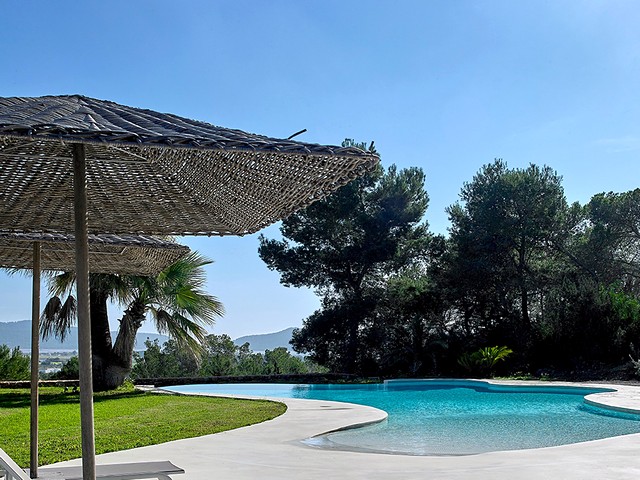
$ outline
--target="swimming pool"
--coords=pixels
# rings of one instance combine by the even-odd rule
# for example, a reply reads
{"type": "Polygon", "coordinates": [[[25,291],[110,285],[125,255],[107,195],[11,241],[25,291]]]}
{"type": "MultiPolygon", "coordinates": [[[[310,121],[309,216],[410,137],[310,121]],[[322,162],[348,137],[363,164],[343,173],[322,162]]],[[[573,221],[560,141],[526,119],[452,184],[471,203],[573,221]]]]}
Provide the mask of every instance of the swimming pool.
{"type": "Polygon", "coordinates": [[[604,389],[577,387],[517,386],[494,385],[476,381],[390,381],[383,384],[357,385],[221,384],[179,386],[167,388],[177,392],[283,398],[298,398],[339,401],[369,405],[386,411],[389,415],[387,420],[375,425],[329,433],[305,440],[308,445],[324,448],[417,455],[465,455],[494,451],[524,449],[562,445],[640,432],[640,415],[619,413],[585,404],[583,396],[608,390],[604,389]]]}

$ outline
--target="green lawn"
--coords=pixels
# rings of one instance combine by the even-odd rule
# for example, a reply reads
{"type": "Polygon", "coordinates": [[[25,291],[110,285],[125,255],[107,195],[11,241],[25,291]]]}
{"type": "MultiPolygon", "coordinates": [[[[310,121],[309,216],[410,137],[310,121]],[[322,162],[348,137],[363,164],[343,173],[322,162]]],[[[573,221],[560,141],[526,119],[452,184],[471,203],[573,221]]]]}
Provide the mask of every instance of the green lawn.
{"type": "MultiPolygon", "coordinates": [[[[257,423],[273,418],[285,412],[285,405],[275,402],[145,393],[128,388],[113,392],[98,393],[94,395],[95,439],[97,454],[126,449],[219,432],[257,423]]],[[[40,404],[40,420],[39,463],[43,465],[81,457],[79,394],[63,393],[62,388],[47,387],[41,389],[40,404]]],[[[23,468],[29,466],[29,415],[30,395],[27,389],[0,389],[0,446],[23,468]]]]}

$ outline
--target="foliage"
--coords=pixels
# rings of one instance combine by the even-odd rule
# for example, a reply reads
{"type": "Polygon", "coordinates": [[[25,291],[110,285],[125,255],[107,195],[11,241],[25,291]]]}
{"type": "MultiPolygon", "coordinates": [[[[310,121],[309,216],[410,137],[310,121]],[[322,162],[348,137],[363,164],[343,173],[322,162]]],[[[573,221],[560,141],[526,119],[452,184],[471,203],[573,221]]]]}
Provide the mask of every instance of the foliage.
{"type": "Polygon", "coordinates": [[[206,337],[203,352],[198,358],[177,347],[177,343],[170,340],[161,347],[157,341],[145,341],[146,349],[143,355],[135,354],[135,364],[132,371],[132,378],[194,377],[199,376],[234,376],[308,373],[319,373],[325,371],[307,359],[301,359],[292,355],[285,347],[279,347],[272,350],[267,350],[264,354],[251,352],[248,342],[238,347],[227,334],[217,335],[211,334],[206,337]]]}
{"type": "Polygon", "coordinates": [[[170,339],[161,347],[158,340],[151,341],[146,339],[145,344],[146,349],[143,355],[134,351],[134,364],[131,373],[132,378],[146,378],[179,377],[196,376],[198,369],[198,364],[196,356],[191,352],[178,347],[178,343],[170,339]]]}
{"type": "Polygon", "coordinates": [[[590,227],[587,244],[590,255],[589,264],[594,275],[605,284],[612,284],[618,282],[621,288],[628,293],[640,294],[640,188],[631,191],[622,193],[603,193],[595,195],[586,206],[587,216],[590,227]]]}
{"type": "Polygon", "coordinates": [[[6,345],[0,345],[0,380],[25,380],[30,378],[30,357],[21,353],[18,347],[11,349],[6,345]]]}
{"type": "Polygon", "coordinates": [[[587,205],[566,203],[561,177],[548,166],[529,165],[525,168],[510,168],[501,159],[484,166],[461,190],[460,201],[448,208],[451,225],[449,237],[430,235],[421,219],[428,203],[419,171],[377,170],[282,223],[282,240],[261,239],[259,254],[269,267],[279,271],[283,285],[313,287],[321,298],[321,308],[304,320],[303,327],[295,331],[292,342],[296,350],[333,371],[354,371],[363,375],[412,376],[452,374],[459,370],[459,357],[466,366],[479,367],[491,374],[490,351],[464,355],[485,345],[511,345],[516,352],[509,364],[514,371],[534,373],[541,369],[581,370],[591,365],[618,365],[626,361],[640,333],[640,188],[629,192],[596,194],[587,205]],[[384,217],[394,225],[390,229],[380,219],[384,217]]]}
{"type": "Polygon", "coordinates": [[[546,294],[545,317],[539,328],[539,339],[537,347],[531,358],[537,364],[568,369],[581,369],[589,365],[621,365],[633,351],[632,345],[640,334],[639,310],[640,246],[640,189],[623,193],[605,193],[594,195],[586,206],[575,205],[571,207],[562,250],[566,260],[556,269],[555,282],[546,294]]]}
{"type": "Polygon", "coordinates": [[[264,356],[260,353],[254,353],[250,348],[250,343],[245,343],[242,345],[237,347],[235,354],[235,358],[237,363],[236,371],[240,375],[262,375],[264,372],[264,356]]]}
{"type": "Polygon", "coordinates": [[[232,339],[227,335],[210,335],[206,338],[205,347],[205,353],[203,357],[200,373],[205,376],[218,376],[235,375],[238,371],[238,359],[236,355],[237,348],[232,339]]]}
{"type": "Polygon", "coordinates": [[[281,375],[282,374],[292,374],[309,373],[306,365],[300,358],[292,356],[286,348],[282,347],[279,347],[272,350],[265,350],[264,360],[265,368],[267,374],[281,375]]]}
{"type": "Polygon", "coordinates": [[[640,324],[640,300],[632,295],[623,291],[616,285],[607,288],[606,292],[611,302],[612,308],[615,314],[623,321],[630,324],[640,324]]]}
{"type": "MultiPolygon", "coordinates": [[[[148,277],[95,274],[90,274],[90,306],[92,330],[93,382],[96,391],[114,388],[122,384],[131,370],[136,333],[149,313],[159,333],[168,333],[175,343],[175,347],[186,351],[191,356],[198,355],[206,333],[205,325],[212,325],[216,317],[223,315],[223,308],[220,302],[205,291],[205,272],[203,267],[212,262],[197,253],[193,252],[168,267],[156,277],[148,277]],[[108,300],[116,301],[125,307],[116,338],[112,343],[107,312],[108,300]]],[[[42,316],[42,333],[45,338],[52,334],[62,338],[77,318],[76,302],[72,294],[75,278],[73,273],[66,272],[53,277],[50,282],[50,290],[53,296],[49,301],[42,316]],[[59,297],[63,295],[68,295],[64,303],[59,297]]]]}
{"type": "Polygon", "coordinates": [[[478,374],[493,377],[495,368],[498,362],[505,360],[513,351],[505,346],[495,346],[491,347],[483,347],[471,353],[464,353],[458,360],[458,364],[471,374],[478,374]]]}
{"type": "Polygon", "coordinates": [[[52,379],[69,380],[75,380],[79,379],[79,362],[77,356],[73,356],[66,362],[62,366],[61,370],[52,375],[52,379]]]}
{"type": "Polygon", "coordinates": [[[385,172],[382,167],[349,183],[330,196],[283,220],[281,228],[282,240],[260,238],[259,255],[269,268],[280,272],[282,285],[314,288],[321,299],[321,308],[304,321],[303,327],[295,331],[292,343],[297,351],[308,354],[312,360],[335,371],[369,374],[380,346],[374,333],[379,304],[387,277],[417,259],[428,243],[427,226],[422,221],[429,199],[424,189],[424,173],[418,168],[398,169],[392,165],[385,172]]]}
{"type": "MultiPolygon", "coordinates": [[[[223,398],[154,394],[135,391],[130,388],[122,388],[113,391],[98,393],[94,398],[96,453],[99,454],[210,434],[262,422],[283,414],[286,408],[283,404],[267,401],[243,400],[223,398]]],[[[61,393],[61,388],[45,387],[40,389],[39,448],[39,460],[41,464],[49,464],[81,457],[79,394],[61,393]]],[[[3,439],[2,448],[22,467],[29,467],[29,415],[30,395],[27,389],[4,390],[0,391],[0,415],[2,419],[3,439]]]]}
{"type": "Polygon", "coordinates": [[[505,341],[523,348],[527,348],[533,340],[532,311],[538,307],[534,302],[539,296],[540,288],[547,280],[555,252],[555,243],[563,225],[567,209],[560,178],[551,168],[532,165],[525,169],[511,169],[500,159],[484,166],[471,182],[465,184],[460,195],[461,201],[448,209],[451,222],[451,284],[460,309],[467,315],[467,321],[474,324],[469,333],[476,329],[488,340],[505,341]]]}
{"type": "Polygon", "coordinates": [[[437,375],[441,367],[441,362],[447,353],[448,335],[446,323],[446,314],[447,304],[433,278],[422,268],[415,266],[389,279],[385,291],[381,304],[381,313],[382,323],[380,331],[382,345],[379,363],[381,375],[388,377],[437,375]]]}

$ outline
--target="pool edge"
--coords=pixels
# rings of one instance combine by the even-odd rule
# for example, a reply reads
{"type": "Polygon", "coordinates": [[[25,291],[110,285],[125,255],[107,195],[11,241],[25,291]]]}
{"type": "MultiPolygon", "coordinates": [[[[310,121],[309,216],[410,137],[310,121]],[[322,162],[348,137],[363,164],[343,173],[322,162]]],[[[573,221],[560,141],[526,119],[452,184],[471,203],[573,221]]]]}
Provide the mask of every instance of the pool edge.
{"type": "Polygon", "coordinates": [[[603,384],[599,383],[543,381],[528,380],[466,379],[445,378],[441,379],[400,379],[384,380],[386,385],[413,385],[421,383],[435,385],[457,386],[470,388],[477,387],[497,392],[514,391],[526,392],[565,393],[579,394],[584,392],[584,402],[588,405],[606,410],[628,414],[640,415],[640,385],[603,384]],[[596,392],[592,390],[601,390],[596,392]]]}

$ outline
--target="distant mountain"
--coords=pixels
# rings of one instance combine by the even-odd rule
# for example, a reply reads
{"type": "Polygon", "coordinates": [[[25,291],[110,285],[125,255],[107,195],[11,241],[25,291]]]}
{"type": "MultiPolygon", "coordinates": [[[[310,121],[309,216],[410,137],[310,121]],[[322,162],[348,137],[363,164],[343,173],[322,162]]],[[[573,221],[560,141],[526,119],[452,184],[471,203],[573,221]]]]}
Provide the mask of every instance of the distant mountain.
{"type": "Polygon", "coordinates": [[[234,343],[239,346],[248,342],[252,351],[259,352],[267,350],[272,350],[278,347],[284,347],[292,351],[291,345],[289,343],[292,337],[293,327],[291,327],[284,330],[273,333],[243,336],[234,340],[234,343]]]}
{"type": "MultiPolygon", "coordinates": [[[[273,333],[243,336],[234,340],[235,344],[240,346],[248,342],[253,352],[263,352],[267,350],[272,350],[278,347],[284,347],[292,351],[290,342],[294,328],[293,327],[273,333]]],[[[0,345],[5,344],[12,348],[17,347],[23,350],[29,350],[31,342],[31,320],[13,322],[0,322],[0,345]]],[[[78,329],[74,327],[70,331],[65,341],[61,342],[55,338],[50,338],[45,341],[41,340],[40,345],[41,350],[77,350],[78,340],[78,329]]],[[[148,339],[152,341],[157,339],[161,345],[168,340],[168,336],[151,333],[138,332],[136,339],[135,351],[145,351],[144,341],[148,339]]],[[[111,332],[114,341],[117,332],[111,332]]]]}
{"type": "MultiPolygon", "coordinates": [[[[29,350],[31,343],[31,321],[28,320],[13,322],[0,322],[0,344],[5,344],[12,348],[17,346],[23,350],[29,350]]],[[[40,346],[41,350],[53,350],[57,349],[64,350],[77,350],[78,340],[78,333],[77,328],[73,327],[63,343],[52,337],[45,341],[41,341],[40,346]]],[[[168,336],[151,333],[139,332],[136,337],[135,350],[141,351],[145,349],[144,342],[148,339],[152,341],[157,339],[161,345],[168,340],[168,336]]],[[[111,332],[113,340],[117,332],[111,332]]]]}

